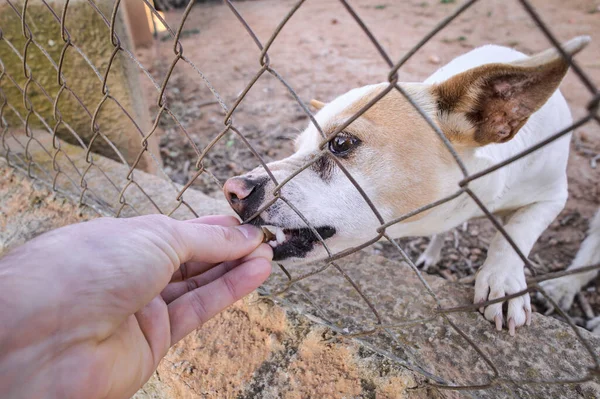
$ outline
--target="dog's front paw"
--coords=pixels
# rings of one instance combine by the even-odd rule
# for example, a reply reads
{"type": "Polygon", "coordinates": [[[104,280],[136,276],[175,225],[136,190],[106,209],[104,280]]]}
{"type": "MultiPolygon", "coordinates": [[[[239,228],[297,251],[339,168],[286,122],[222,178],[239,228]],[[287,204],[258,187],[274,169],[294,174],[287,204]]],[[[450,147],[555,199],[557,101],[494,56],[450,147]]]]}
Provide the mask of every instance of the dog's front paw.
{"type": "Polygon", "coordinates": [[[418,257],[416,264],[417,267],[422,267],[422,271],[427,271],[429,267],[434,266],[440,261],[442,249],[444,244],[444,240],[443,236],[439,235],[434,235],[423,253],[418,257]]]}
{"type": "Polygon", "coordinates": [[[416,263],[416,266],[422,268],[423,271],[427,271],[431,266],[435,266],[439,261],[441,257],[441,251],[433,253],[426,251],[419,256],[416,263]]]}
{"type": "MultiPolygon", "coordinates": [[[[477,276],[475,286],[475,290],[474,303],[476,304],[510,295],[526,289],[525,275],[521,267],[494,266],[484,265],[477,276]]],[[[529,325],[531,321],[531,307],[529,293],[524,295],[508,300],[508,310],[506,316],[506,324],[504,320],[502,308],[503,302],[488,305],[485,309],[480,308],[487,320],[494,322],[498,331],[502,329],[504,323],[508,328],[510,335],[515,335],[515,328],[525,324],[529,325]]]]}
{"type": "Polygon", "coordinates": [[[598,316],[588,321],[587,325],[587,329],[591,330],[593,334],[598,335],[600,335],[600,316],[598,316]]]}
{"type": "MultiPolygon", "coordinates": [[[[573,304],[574,298],[581,288],[581,285],[578,276],[574,275],[544,281],[539,284],[545,291],[548,296],[563,310],[569,310],[573,304]]],[[[537,298],[543,301],[546,300],[539,292],[537,298]]]]}

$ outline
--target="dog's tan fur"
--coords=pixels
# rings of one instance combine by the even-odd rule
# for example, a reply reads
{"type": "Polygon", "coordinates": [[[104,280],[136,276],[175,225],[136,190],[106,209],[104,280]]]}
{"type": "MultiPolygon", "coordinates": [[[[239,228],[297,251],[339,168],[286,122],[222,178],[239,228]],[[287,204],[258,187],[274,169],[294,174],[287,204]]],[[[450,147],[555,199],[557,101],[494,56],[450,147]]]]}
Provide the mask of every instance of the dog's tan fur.
{"type": "MultiPolygon", "coordinates": [[[[398,215],[409,212],[436,200],[441,196],[440,190],[445,184],[439,180],[439,175],[436,170],[449,167],[453,161],[434,131],[402,94],[396,90],[391,90],[344,130],[361,139],[368,150],[358,151],[350,166],[359,168],[373,181],[384,180],[388,181],[392,180],[391,184],[378,184],[380,191],[377,196],[383,200],[381,204],[397,211],[398,215]]],[[[417,102],[430,117],[435,118],[435,108],[433,100],[426,88],[416,84],[403,87],[417,102]]],[[[340,119],[345,120],[358,112],[385,89],[385,85],[353,104],[341,113],[340,119]]],[[[409,220],[417,220],[427,215],[424,211],[409,220]]]]}

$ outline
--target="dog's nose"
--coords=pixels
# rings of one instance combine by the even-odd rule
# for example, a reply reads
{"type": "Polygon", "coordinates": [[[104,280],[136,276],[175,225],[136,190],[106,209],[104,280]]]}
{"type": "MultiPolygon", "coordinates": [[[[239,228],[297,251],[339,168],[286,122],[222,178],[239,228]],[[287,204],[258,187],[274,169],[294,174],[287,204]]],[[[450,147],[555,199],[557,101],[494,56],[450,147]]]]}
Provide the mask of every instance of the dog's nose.
{"type": "Polygon", "coordinates": [[[263,179],[255,180],[242,177],[235,177],[227,180],[223,187],[224,193],[232,208],[244,219],[249,218],[258,208],[260,201],[262,201],[264,194],[262,188],[267,179],[263,179]]]}

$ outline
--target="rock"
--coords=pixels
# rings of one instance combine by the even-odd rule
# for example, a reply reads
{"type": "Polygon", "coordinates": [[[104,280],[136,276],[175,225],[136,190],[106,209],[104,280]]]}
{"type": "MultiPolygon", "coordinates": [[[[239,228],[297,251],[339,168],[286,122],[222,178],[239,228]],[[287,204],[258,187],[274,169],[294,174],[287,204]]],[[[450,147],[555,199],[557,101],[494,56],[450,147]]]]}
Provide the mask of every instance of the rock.
{"type": "Polygon", "coordinates": [[[34,183],[14,170],[8,168],[0,160],[0,227],[0,257],[10,249],[22,244],[47,231],[61,227],[65,225],[80,222],[91,219],[97,216],[92,209],[85,207],[78,207],[61,196],[54,195],[46,188],[34,183]],[[35,202],[22,200],[36,198],[35,202]]]}
{"type": "MultiPolygon", "coordinates": [[[[170,398],[205,397],[273,398],[288,397],[326,397],[330,398],[359,397],[395,398],[412,397],[465,397],[456,391],[439,390],[427,385],[427,381],[457,385],[484,384],[493,380],[493,371],[471,345],[442,318],[435,315],[436,302],[429,296],[412,269],[406,265],[360,252],[338,262],[375,305],[385,324],[390,326],[409,320],[421,320],[433,317],[430,321],[388,328],[389,334],[384,331],[356,339],[336,339],[342,334],[368,330],[376,320],[360,297],[354,296],[352,287],[332,268],[305,280],[273,302],[256,294],[231,308],[176,345],[161,364],[158,371],[163,397],[170,398]],[[184,371],[191,368],[195,371],[191,374],[184,371]]],[[[567,325],[555,319],[534,314],[532,326],[518,329],[516,337],[510,337],[506,330],[498,332],[477,312],[451,313],[449,319],[461,329],[496,367],[500,378],[513,378],[514,384],[499,383],[486,389],[470,391],[480,398],[501,398],[513,396],[525,398],[569,397],[599,397],[600,385],[594,382],[572,385],[520,384],[521,380],[546,381],[583,377],[593,363],[567,325]]],[[[437,295],[444,308],[471,303],[473,289],[426,274],[425,279],[437,295]]],[[[264,287],[265,292],[280,287],[286,278],[277,271],[264,287]]],[[[600,340],[583,330],[578,330],[597,352],[600,340]]],[[[157,381],[150,380],[148,392],[157,392],[157,381]]],[[[295,276],[309,270],[290,270],[295,276]]]]}
{"type": "MultiPolygon", "coordinates": [[[[414,272],[408,265],[360,252],[339,261],[339,265],[358,285],[377,310],[384,324],[395,325],[411,320],[435,319],[413,325],[388,329],[390,333],[381,333],[361,338],[361,342],[377,352],[402,361],[415,373],[415,379],[424,374],[418,370],[426,370],[441,382],[460,385],[481,384],[491,380],[493,375],[492,369],[467,341],[446,321],[436,313],[437,303],[429,294],[414,272]]],[[[569,380],[587,375],[589,367],[593,367],[593,360],[574,333],[564,322],[535,313],[531,326],[517,329],[517,337],[510,337],[506,329],[498,333],[477,311],[450,313],[448,318],[462,330],[496,367],[500,377],[514,379],[515,386],[502,386],[489,390],[477,391],[477,397],[490,398],[510,396],[510,392],[516,392],[517,396],[529,398],[571,397],[581,390],[591,397],[600,396],[600,385],[594,382],[577,385],[528,385],[517,382],[526,380],[543,381],[569,380]]],[[[377,320],[366,304],[333,267],[298,283],[298,290],[284,294],[281,304],[307,315],[327,319],[332,327],[338,329],[348,328],[352,332],[368,330],[377,320]],[[300,290],[304,287],[310,287],[310,292],[300,290]]],[[[423,275],[444,308],[471,305],[473,288],[429,275],[423,275]]],[[[600,348],[600,339],[579,328],[580,333],[597,353],[600,348]]],[[[281,273],[277,271],[267,283],[266,288],[275,289],[285,281],[281,273]]],[[[291,270],[293,278],[309,270],[291,270]]]]}
{"type": "Polygon", "coordinates": [[[428,57],[428,61],[432,64],[437,65],[441,63],[441,60],[439,56],[435,55],[431,55],[428,57]]]}

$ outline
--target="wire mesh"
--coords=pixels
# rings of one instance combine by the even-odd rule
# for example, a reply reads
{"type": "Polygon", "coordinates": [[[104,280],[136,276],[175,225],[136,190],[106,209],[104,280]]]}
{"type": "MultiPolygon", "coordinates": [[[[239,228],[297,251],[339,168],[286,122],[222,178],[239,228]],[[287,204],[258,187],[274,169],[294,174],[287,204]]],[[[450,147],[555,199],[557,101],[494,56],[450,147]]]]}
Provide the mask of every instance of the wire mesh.
{"type": "MultiPolygon", "coordinates": [[[[332,132],[326,134],[306,104],[279,71],[268,53],[286,25],[304,5],[304,0],[295,3],[266,41],[261,41],[231,0],[224,1],[259,51],[255,73],[241,92],[232,102],[223,98],[202,71],[185,53],[181,40],[185,24],[195,3],[191,0],[183,12],[179,25],[174,29],[148,0],[142,0],[156,25],[162,25],[172,45],[172,57],[162,81],[158,81],[117,34],[118,17],[123,2],[116,0],[109,14],[91,0],[86,3],[108,28],[102,40],[110,42],[112,49],[101,66],[91,59],[66,27],[73,2],[65,1],[59,10],[55,4],[41,0],[47,12],[51,14],[60,32],[62,50],[57,61],[46,51],[44,43],[38,41],[27,17],[30,1],[5,0],[10,10],[21,22],[21,35],[25,45],[20,49],[0,29],[0,43],[12,52],[22,65],[22,76],[12,76],[0,57],[0,127],[4,156],[10,165],[26,172],[30,177],[46,181],[56,190],[62,189],[78,193],[80,202],[94,205],[104,213],[121,216],[128,212],[141,214],[132,198],[144,197],[158,213],[172,215],[182,206],[194,215],[198,214],[186,200],[186,193],[202,175],[220,184],[204,164],[213,147],[231,135],[237,136],[252,153],[274,183],[273,198],[244,222],[249,222],[274,203],[281,203],[297,214],[324,247],[328,256],[324,263],[307,273],[294,277],[284,266],[280,266],[288,281],[271,296],[281,295],[301,281],[326,272],[336,273],[351,286],[372,314],[372,321],[351,332],[338,328],[341,336],[358,338],[381,333],[398,342],[392,329],[417,324],[427,324],[440,317],[488,367],[488,380],[475,384],[456,384],[391,355],[397,361],[425,375],[431,385],[439,389],[462,390],[485,390],[504,384],[515,386],[582,383],[591,380],[600,373],[600,361],[594,348],[582,334],[571,317],[560,308],[538,283],[549,279],[599,269],[599,264],[573,270],[535,277],[536,267],[520,249],[499,221],[468,185],[474,181],[523,158],[566,135],[574,129],[591,122],[599,123],[600,92],[582,68],[560,48],[559,42],[528,0],[518,0],[522,7],[549,41],[555,46],[592,96],[585,115],[566,128],[531,147],[489,168],[473,173],[469,171],[452,144],[438,126],[398,83],[398,72],[408,60],[435,36],[478,1],[470,0],[461,4],[395,63],[357,12],[347,0],[340,0],[340,12],[347,12],[371,43],[389,69],[387,87],[332,132]],[[363,189],[341,161],[327,150],[327,143],[394,89],[398,91],[426,121],[457,165],[463,176],[453,194],[402,215],[386,220],[363,189]],[[526,289],[508,296],[468,306],[447,307],[402,246],[389,235],[387,228],[465,195],[469,195],[535,276],[528,280],[526,289]],[[586,374],[576,378],[542,380],[527,378],[518,380],[504,376],[493,360],[449,315],[461,312],[476,312],[479,307],[501,302],[538,291],[566,321],[583,346],[594,366],[586,374]],[[234,119],[236,112],[258,80],[268,73],[285,88],[322,137],[319,154],[282,181],[276,179],[263,155],[255,149],[234,119]],[[354,186],[380,224],[370,239],[358,246],[334,253],[312,224],[283,193],[283,187],[323,156],[334,163],[354,186]],[[388,241],[410,267],[434,304],[430,317],[402,321],[394,325],[386,324],[372,301],[339,261],[383,239],[388,241]],[[157,127],[166,117],[171,120],[196,154],[195,171],[186,183],[178,186],[171,182],[176,205],[169,209],[162,209],[135,177],[144,154],[150,154],[148,142],[157,132],[157,127]],[[185,64],[195,72],[215,97],[204,105],[216,105],[221,108],[224,116],[219,131],[205,148],[198,148],[185,125],[171,108],[166,91],[175,69],[179,64],[185,64]],[[133,63],[148,80],[156,93],[155,102],[156,114],[149,130],[144,130],[135,118],[111,91],[111,72],[118,57],[123,57],[133,63]],[[100,121],[103,109],[109,105],[117,107],[139,134],[140,151],[129,161],[104,133],[100,121]],[[92,107],[71,87],[74,77],[65,75],[63,68],[67,56],[77,53],[92,70],[100,85],[99,100],[92,107]],[[62,97],[69,95],[77,102],[90,121],[87,140],[64,119],[59,105],[62,97]],[[28,58],[33,50],[42,52],[55,74],[58,89],[54,97],[36,77],[28,64],[28,58]],[[127,168],[127,172],[122,181],[115,181],[98,164],[94,153],[99,141],[111,147],[115,159],[127,168]],[[85,164],[82,168],[61,145],[58,132],[61,127],[66,129],[85,154],[85,164]],[[30,99],[32,88],[39,90],[52,109],[52,121],[38,112],[30,99]],[[90,179],[104,179],[114,194],[114,198],[105,198],[90,187],[90,179]],[[8,86],[16,88],[22,96],[22,105],[11,103],[1,88],[8,86]],[[43,166],[30,152],[34,146],[40,147],[51,161],[51,170],[43,166]],[[50,148],[40,139],[40,135],[51,135],[50,148]],[[32,121],[40,122],[43,129],[32,129],[32,121]],[[66,179],[69,185],[59,184],[61,179],[66,179]]],[[[170,181],[159,160],[153,158],[156,168],[170,181]]]]}

